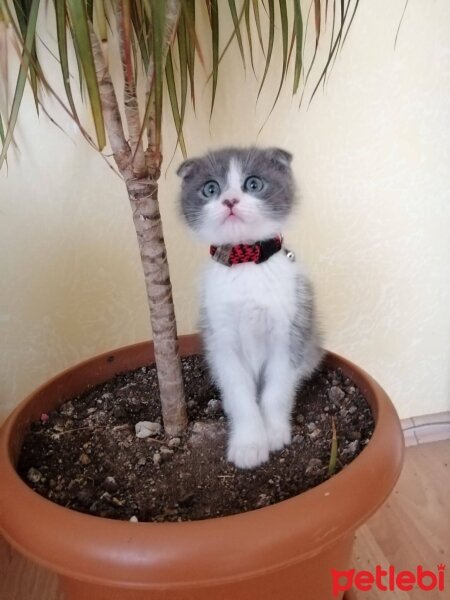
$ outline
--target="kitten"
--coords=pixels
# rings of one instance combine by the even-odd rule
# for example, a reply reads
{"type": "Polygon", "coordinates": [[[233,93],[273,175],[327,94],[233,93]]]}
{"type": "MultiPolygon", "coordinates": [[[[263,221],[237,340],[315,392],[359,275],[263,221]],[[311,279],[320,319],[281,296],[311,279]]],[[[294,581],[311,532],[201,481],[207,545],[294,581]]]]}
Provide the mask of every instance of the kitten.
{"type": "Polygon", "coordinates": [[[177,172],[182,179],[181,208],[187,223],[199,239],[210,244],[214,260],[210,260],[203,275],[201,286],[201,322],[208,365],[221,391],[224,409],[230,422],[230,437],[228,443],[228,459],[240,468],[252,468],[268,460],[270,451],[282,449],[291,439],[290,418],[298,385],[318,366],[322,355],[314,315],[312,287],[303,269],[281,246],[281,232],[295,204],[295,187],[290,164],[293,156],[278,148],[259,149],[252,147],[248,149],[228,148],[182,162],[177,172]],[[250,257],[257,262],[240,262],[250,257]]]}

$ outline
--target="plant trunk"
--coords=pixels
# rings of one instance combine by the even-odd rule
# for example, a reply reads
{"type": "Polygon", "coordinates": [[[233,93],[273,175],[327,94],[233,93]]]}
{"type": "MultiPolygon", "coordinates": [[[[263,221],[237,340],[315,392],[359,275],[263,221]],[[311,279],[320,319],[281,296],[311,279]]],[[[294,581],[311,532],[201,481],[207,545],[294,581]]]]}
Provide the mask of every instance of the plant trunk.
{"type": "Polygon", "coordinates": [[[163,419],[166,432],[170,435],[177,435],[188,425],[184,398],[184,391],[181,373],[181,362],[178,350],[178,342],[174,306],[166,250],[158,201],[158,182],[149,178],[131,179],[126,182],[132,209],[144,273],[152,327],[163,419]]]}
{"type": "Polygon", "coordinates": [[[118,103],[107,66],[104,59],[98,39],[91,26],[91,40],[107,133],[113,152],[114,159],[126,184],[131,205],[145,279],[155,351],[155,360],[157,369],[164,428],[169,435],[177,435],[187,426],[187,419],[180,359],[178,352],[178,342],[175,315],[167,257],[158,202],[158,189],[157,178],[148,175],[139,178],[134,175],[132,165],[132,152],[125,136],[118,103]]]}

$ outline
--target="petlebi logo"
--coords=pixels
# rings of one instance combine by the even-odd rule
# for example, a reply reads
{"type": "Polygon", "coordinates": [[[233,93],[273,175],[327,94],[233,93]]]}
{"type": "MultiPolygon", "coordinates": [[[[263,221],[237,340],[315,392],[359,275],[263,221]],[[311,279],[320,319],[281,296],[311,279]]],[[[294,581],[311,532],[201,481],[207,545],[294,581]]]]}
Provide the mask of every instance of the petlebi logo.
{"type": "Polygon", "coordinates": [[[405,570],[397,571],[393,565],[384,570],[380,565],[376,565],[375,571],[348,569],[350,570],[342,570],[332,569],[331,573],[332,577],[332,585],[333,597],[338,597],[343,591],[347,591],[353,588],[359,591],[370,591],[375,588],[381,591],[410,591],[414,589],[419,589],[425,592],[435,590],[443,591],[445,588],[445,573],[446,565],[440,563],[435,570],[431,570],[425,569],[422,565],[418,565],[415,570],[405,570]]]}

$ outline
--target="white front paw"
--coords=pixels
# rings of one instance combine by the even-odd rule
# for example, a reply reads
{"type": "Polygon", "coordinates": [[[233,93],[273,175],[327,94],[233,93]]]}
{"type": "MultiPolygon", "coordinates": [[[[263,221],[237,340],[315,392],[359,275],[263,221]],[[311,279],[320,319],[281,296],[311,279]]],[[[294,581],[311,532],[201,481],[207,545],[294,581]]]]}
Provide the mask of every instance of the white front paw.
{"type": "Polygon", "coordinates": [[[267,461],[269,457],[269,449],[265,431],[264,434],[249,436],[232,435],[229,443],[228,452],[228,460],[234,463],[238,468],[247,469],[253,468],[267,461]]]}
{"type": "Polygon", "coordinates": [[[291,426],[289,422],[266,422],[266,430],[267,434],[268,444],[270,451],[275,451],[279,450],[290,443],[291,439],[291,426]]]}

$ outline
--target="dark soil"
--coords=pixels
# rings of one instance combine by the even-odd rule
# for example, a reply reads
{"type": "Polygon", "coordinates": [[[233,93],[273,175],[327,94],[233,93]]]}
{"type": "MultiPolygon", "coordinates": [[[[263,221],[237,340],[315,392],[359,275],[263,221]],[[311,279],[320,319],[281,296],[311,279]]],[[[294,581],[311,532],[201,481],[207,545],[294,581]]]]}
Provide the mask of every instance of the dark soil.
{"type": "Polygon", "coordinates": [[[226,423],[217,391],[211,383],[201,356],[182,359],[190,423],[188,430],[179,438],[169,438],[162,432],[156,371],[153,366],[122,374],[70,401],[32,425],[24,441],[18,467],[21,476],[36,492],[61,505],[82,512],[115,519],[147,521],[173,521],[201,519],[238,513],[266,506],[294,496],[319,484],[329,477],[333,421],[337,432],[338,452],[333,474],[342,469],[362,451],[372,435],[374,423],[370,408],[354,383],[337,370],[322,369],[306,384],[298,395],[293,417],[293,443],[283,450],[271,455],[270,461],[252,470],[239,470],[226,461],[226,423]],[[143,421],[150,422],[150,436],[143,438],[136,437],[135,425],[143,421]]]}

